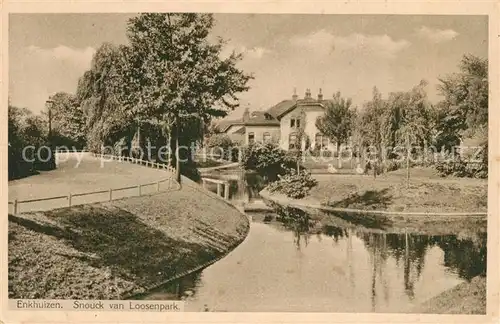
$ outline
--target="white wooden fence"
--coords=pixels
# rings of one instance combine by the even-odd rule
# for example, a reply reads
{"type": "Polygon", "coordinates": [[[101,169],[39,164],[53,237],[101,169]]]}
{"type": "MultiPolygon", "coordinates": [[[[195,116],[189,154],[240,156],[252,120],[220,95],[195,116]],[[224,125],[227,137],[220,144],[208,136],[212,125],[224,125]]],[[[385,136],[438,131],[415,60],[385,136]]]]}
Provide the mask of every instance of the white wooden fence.
{"type": "Polygon", "coordinates": [[[217,186],[217,195],[222,197],[227,200],[229,200],[229,195],[230,183],[227,181],[218,179],[208,178],[202,177],[202,185],[204,189],[207,189],[207,183],[215,183],[217,186]]]}
{"type": "MultiPolygon", "coordinates": [[[[8,204],[13,206],[13,214],[17,214],[21,212],[21,205],[31,203],[44,201],[65,199],[68,202],[64,205],[69,207],[83,204],[110,201],[127,197],[140,196],[151,193],[145,193],[143,188],[155,186],[155,192],[160,192],[162,182],[168,184],[167,190],[171,190],[174,181],[177,184],[174,178],[175,168],[170,166],[154,162],[130,157],[99,154],[95,153],[90,153],[95,157],[102,158],[100,159],[106,158],[110,160],[125,161],[153,168],[165,170],[170,174],[167,177],[159,181],[118,188],[110,188],[105,190],[101,190],[79,193],[69,193],[66,195],[54,196],[42,198],[9,201],[8,204]],[[107,194],[105,199],[97,199],[78,204],[78,203],[75,204],[73,198],[101,194],[99,195],[107,194]],[[129,195],[118,197],[112,195],[115,193],[126,190],[131,190],[136,188],[136,194],[129,195]]],[[[32,209],[29,211],[38,211],[32,209]]]]}

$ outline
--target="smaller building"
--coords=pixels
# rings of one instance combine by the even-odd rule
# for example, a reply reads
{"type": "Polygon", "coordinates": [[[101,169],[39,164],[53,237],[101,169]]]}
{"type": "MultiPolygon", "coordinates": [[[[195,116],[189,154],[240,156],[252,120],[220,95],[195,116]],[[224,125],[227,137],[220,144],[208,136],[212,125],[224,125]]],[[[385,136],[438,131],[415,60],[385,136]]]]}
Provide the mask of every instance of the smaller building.
{"type": "Polygon", "coordinates": [[[218,123],[217,126],[218,131],[225,133],[234,141],[246,145],[256,142],[264,143],[269,142],[279,143],[280,135],[280,122],[267,112],[257,111],[250,112],[247,107],[241,119],[233,120],[223,120],[218,123]]]}
{"type": "Polygon", "coordinates": [[[312,97],[310,89],[306,89],[304,98],[299,98],[295,91],[291,99],[285,99],[265,111],[256,111],[250,112],[247,107],[241,119],[235,120],[221,120],[217,126],[219,131],[228,134],[233,141],[237,141],[243,145],[247,145],[253,142],[272,142],[277,143],[283,150],[301,150],[310,149],[335,151],[336,147],[335,143],[332,143],[329,138],[321,133],[316,126],[316,120],[324,114],[326,107],[333,99],[324,99],[320,88],[317,97],[312,97]]]}

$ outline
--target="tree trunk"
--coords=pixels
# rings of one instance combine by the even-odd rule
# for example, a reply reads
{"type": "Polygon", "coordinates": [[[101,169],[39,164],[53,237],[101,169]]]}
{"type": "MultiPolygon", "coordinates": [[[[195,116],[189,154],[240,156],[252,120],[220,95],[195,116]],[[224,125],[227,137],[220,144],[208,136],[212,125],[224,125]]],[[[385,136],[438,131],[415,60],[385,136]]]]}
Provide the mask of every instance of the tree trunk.
{"type": "Polygon", "coordinates": [[[181,181],[181,170],[179,152],[179,133],[180,135],[179,129],[180,127],[179,120],[180,119],[176,118],[176,129],[175,148],[176,170],[176,180],[180,185],[181,181]]]}
{"type": "Polygon", "coordinates": [[[341,155],[340,150],[340,144],[338,140],[336,143],[336,147],[338,163],[338,168],[341,169],[342,167],[341,155]]]}
{"type": "Polygon", "coordinates": [[[407,151],[406,168],[407,188],[409,188],[410,174],[410,150],[409,137],[407,134],[406,139],[407,147],[407,151]]]}

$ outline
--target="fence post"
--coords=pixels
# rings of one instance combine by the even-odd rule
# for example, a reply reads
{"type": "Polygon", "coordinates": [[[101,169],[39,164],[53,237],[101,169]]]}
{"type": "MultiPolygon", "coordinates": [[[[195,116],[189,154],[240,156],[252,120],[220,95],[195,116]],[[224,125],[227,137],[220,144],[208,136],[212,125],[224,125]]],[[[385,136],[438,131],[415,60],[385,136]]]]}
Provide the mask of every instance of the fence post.
{"type": "Polygon", "coordinates": [[[112,188],[110,188],[109,191],[109,201],[112,201],[112,188]]]}
{"type": "Polygon", "coordinates": [[[206,182],[205,178],[202,178],[202,186],[205,190],[206,186],[206,182]]]}
{"type": "Polygon", "coordinates": [[[73,194],[69,193],[68,198],[68,206],[71,207],[72,203],[72,195],[73,194]]]}
{"type": "Polygon", "coordinates": [[[229,182],[226,182],[224,185],[224,199],[229,200],[229,182]]]}
{"type": "Polygon", "coordinates": [[[161,191],[160,190],[160,181],[158,181],[157,184],[157,192],[161,191]]]}
{"type": "Polygon", "coordinates": [[[18,206],[18,201],[16,198],[14,201],[14,214],[17,214],[18,206]]]}
{"type": "Polygon", "coordinates": [[[170,175],[169,179],[168,188],[171,189],[172,185],[172,178],[170,175]]]}
{"type": "Polygon", "coordinates": [[[139,184],[138,187],[139,196],[141,196],[142,186],[143,185],[139,184]]]}
{"type": "Polygon", "coordinates": [[[220,196],[221,196],[221,183],[217,183],[217,195],[220,196]]]}

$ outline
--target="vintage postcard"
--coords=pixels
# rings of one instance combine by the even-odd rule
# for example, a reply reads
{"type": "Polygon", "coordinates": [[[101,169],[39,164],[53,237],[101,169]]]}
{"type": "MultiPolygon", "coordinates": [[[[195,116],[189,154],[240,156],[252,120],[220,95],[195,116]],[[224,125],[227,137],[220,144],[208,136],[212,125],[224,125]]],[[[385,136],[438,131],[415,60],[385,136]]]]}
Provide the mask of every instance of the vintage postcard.
{"type": "Polygon", "coordinates": [[[455,322],[486,323],[498,321],[499,130],[499,6],[495,1],[398,3],[394,2],[157,2],[12,2],[2,4],[2,136],[1,305],[0,320],[5,323],[64,322],[386,322],[455,322]]]}

